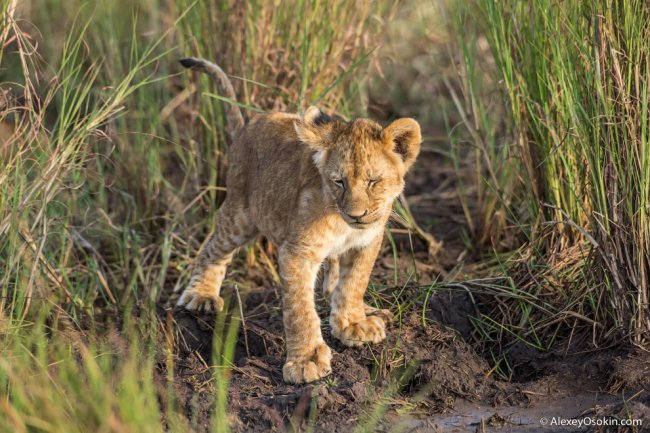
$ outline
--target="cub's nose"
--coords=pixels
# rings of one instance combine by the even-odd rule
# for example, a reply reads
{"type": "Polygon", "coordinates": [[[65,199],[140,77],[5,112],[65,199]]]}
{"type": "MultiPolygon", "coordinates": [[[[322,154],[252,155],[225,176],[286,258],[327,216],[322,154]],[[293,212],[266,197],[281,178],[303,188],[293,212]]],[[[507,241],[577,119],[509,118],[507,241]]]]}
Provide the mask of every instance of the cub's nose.
{"type": "Polygon", "coordinates": [[[346,212],[346,215],[352,219],[357,220],[361,219],[362,218],[368,214],[368,210],[367,209],[362,213],[357,213],[359,212],[353,213],[346,212]]]}

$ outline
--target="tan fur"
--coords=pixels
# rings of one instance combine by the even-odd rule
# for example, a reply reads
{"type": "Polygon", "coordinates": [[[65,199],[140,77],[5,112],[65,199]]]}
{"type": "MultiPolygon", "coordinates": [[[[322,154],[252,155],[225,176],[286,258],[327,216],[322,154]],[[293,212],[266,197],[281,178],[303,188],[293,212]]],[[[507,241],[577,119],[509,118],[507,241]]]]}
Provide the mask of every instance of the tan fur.
{"type": "Polygon", "coordinates": [[[403,189],[405,173],[415,160],[420,148],[421,137],[419,125],[413,119],[398,119],[385,128],[368,119],[358,119],[348,123],[331,119],[313,106],[301,116],[283,113],[259,114],[234,135],[234,143],[228,149],[227,198],[220,209],[215,233],[197,258],[192,279],[177,303],[189,309],[221,310],[223,302],[219,294],[226,268],[235,250],[261,233],[278,246],[287,357],[283,370],[285,382],[300,383],[317,380],[330,372],[331,351],[323,339],[314,301],[314,287],[321,264],[326,262],[328,268],[325,287],[326,297],[331,298],[330,325],[334,336],[350,347],[385,339],[385,322],[388,318],[387,312],[364,306],[363,298],[373,265],[381,245],[384,228],[391,211],[393,202],[403,189]]]}

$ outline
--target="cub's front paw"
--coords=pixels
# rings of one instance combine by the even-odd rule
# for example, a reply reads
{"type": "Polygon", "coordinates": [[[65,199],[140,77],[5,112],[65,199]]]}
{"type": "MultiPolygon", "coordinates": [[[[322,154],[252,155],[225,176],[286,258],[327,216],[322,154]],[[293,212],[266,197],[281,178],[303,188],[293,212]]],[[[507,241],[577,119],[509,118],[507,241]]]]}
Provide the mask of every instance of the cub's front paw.
{"type": "Polygon", "coordinates": [[[306,357],[289,357],[283,368],[283,377],[285,382],[297,384],[311,382],[319,379],[327,375],[331,372],[331,368],[330,364],[332,355],[331,350],[325,343],[320,343],[310,355],[306,357]]]}
{"type": "Polygon", "coordinates": [[[394,317],[393,313],[389,310],[385,309],[379,309],[365,304],[364,309],[366,316],[375,316],[381,318],[384,322],[386,324],[392,323],[394,317]]]}
{"type": "Polygon", "coordinates": [[[184,307],[185,309],[200,312],[218,312],[222,310],[224,305],[224,301],[219,295],[206,293],[192,288],[187,288],[182,294],[176,305],[180,307],[184,307]]]}
{"type": "Polygon", "coordinates": [[[360,346],[367,342],[373,343],[377,343],[385,339],[386,335],[385,328],[385,321],[378,315],[370,315],[358,322],[350,324],[342,329],[333,329],[331,333],[344,344],[351,347],[360,346]]]}

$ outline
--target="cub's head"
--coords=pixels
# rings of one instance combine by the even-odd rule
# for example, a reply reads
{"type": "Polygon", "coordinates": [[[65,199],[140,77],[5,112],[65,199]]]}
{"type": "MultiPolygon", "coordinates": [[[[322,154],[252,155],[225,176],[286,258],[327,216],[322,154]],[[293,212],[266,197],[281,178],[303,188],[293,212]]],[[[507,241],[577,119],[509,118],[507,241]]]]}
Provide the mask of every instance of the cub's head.
{"type": "Polygon", "coordinates": [[[312,106],[304,114],[301,120],[295,123],[298,137],[314,151],[313,159],[322,176],[326,191],[335,200],[339,213],[348,224],[356,228],[362,228],[378,221],[390,213],[393,202],[401,192],[404,186],[404,176],[415,161],[420,150],[421,134],[419,125],[415,120],[408,118],[399,119],[384,128],[369,119],[358,119],[348,123],[332,119],[317,108],[312,106]]]}

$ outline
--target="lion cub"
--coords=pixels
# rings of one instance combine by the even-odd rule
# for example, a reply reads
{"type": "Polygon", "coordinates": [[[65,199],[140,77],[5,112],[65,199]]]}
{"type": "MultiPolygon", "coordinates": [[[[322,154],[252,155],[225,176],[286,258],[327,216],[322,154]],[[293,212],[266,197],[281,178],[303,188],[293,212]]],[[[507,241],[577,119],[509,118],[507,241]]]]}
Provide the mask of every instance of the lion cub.
{"type": "MultiPolygon", "coordinates": [[[[240,109],[234,104],[228,107],[228,125],[234,140],[228,151],[227,196],[219,211],[215,232],[197,258],[193,276],[176,304],[190,310],[220,311],[224,305],[219,290],[235,250],[261,233],[270,239],[279,249],[278,261],[282,285],[283,320],[287,347],[287,358],[283,368],[284,381],[292,383],[312,382],[330,373],[331,350],[324,342],[316,309],[314,288],[320,266],[327,261],[326,294],[331,300],[330,324],[332,334],[346,345],[355,346],[368,342],[376,343],[384,340],[386,311],[373,309],[364,305],[363,298],[394,201],[404,188],[404,175],[415,161],[420,149],[421,137],[419,123],[409,118],[398,119],[385,128],[366,118],[348,122],[332,119],[313,105],[302,115],[275,112],[257,115],[245,126],[240,109]]],[[[215,78],[222,96],[235,100],[234,91],[227,77],[218,66],[201,59],[181,59],[182,66],[206,72],[215,78]]]]}

